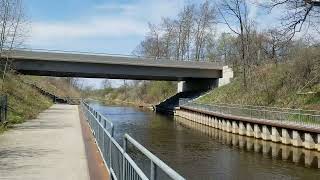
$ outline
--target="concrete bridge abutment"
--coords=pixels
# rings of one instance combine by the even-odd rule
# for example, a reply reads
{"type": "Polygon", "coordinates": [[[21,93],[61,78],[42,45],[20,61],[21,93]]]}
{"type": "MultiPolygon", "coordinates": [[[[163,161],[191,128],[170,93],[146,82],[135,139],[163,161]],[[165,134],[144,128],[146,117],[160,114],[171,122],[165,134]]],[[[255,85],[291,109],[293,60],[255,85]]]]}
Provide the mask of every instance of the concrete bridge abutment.
{"type": "Polygon", "coordinates": [[[180,81],[178,84],[177,91],[178,93],[183,92],[204,92],[212,89],[218,87],[219,81],[219,79],[188,79],[190,80],[180,81]]]}

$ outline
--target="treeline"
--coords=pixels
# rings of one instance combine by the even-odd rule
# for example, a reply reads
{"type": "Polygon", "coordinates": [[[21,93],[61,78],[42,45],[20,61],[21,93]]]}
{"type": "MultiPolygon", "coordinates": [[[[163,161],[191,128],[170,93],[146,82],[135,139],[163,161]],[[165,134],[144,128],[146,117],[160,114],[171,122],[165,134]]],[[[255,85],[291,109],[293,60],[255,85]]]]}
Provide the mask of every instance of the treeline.
{"type": "MultiPolygon", "coordinates": [[[[318,97],[320,76],[319,60],[320,45],[319,41],[320,33],[320,7],[311,1],[295,0],[286,1],[280,0],[269,0],[258,2],[254,4],[249,0],[224,0],[218,1],[208,0],[202,3],[188,4],[183,7],[176,17],[170,18],[164,16],[159,24],[149,23],[149,30],[145,37],[133,52],[135,55],[183,61],[205,61],[218,62],[232,67],[235,75],[236,92],[229,92],[234,94],[233,98],[228,99],[229,94],[224,91],[220,102],[226,101],[235,102],[236,97],[246,97],[246,99],[238,98],[238,103],[245,103],[269,105],[278,102],[277,97],[283,104],[293,101],[297,94],[301,94],[311,91],[311,96],[303,100],[309,100],[318,97]],[[266,13],[276,10],[283,12],[273,19],[279,23],[273,26],[269,25],[260,26],[249,14],[252,6],[256,6],[259,15],[272,16],[266,13]],[[249,96],[241,96],[244,92],[249,96]],[[249,95],[255,94],[256,99],[249,95]],[[227,29],[222,33],[221,28],[227,29]],[[283,96],[286,100],[281,100],[283,96]]],[[[137,81],[128,85],[124,84],[121,88],[105,90],[103,95],[109,99],[135,100],[149,102],[154,102],[165,98],[170,95],[167,90],[175,94],[175,83],[137,81]]]]}
{"type": "Polygon", "coordinates": [[[176,82],[166,81],[133,81],[125,82],[119,87],[113,88],[109,80],[105,80],[103,83],[104,88],[100,89],[94,90],[88,87],[82,91],[82,97],[88,97],[96,99],[105,101],[107,103],[128,103],[137,105],[141,105],[156,104],[169,97],[175,94],[177,90],[176,82]]]}
{"type": "Polygon", "coordinates": [[[162,21],[159,25],[149,23],[149,32],[146,37],[146,39],[142,41],[135,51],[136,54],[141,54],[146,56],[163,57],[181,60],[204,60],[206,57],[208,48],[213,37],[214,31],[214,26],[216,22],[216,16],[215,9],[208,1],[198,6],[192,4],[185,6],[176,19],[163,18],[162,21]]]}
{"type": "Polygon", "coordinates": [[[295,52],[297,48],[315,48],[319,46],[319,41],[313,37],[320,36],[319,28],[320,22],[319,12],[320,8],[311,3],[306,2],[299,0],[287,1],[273,0],[265,1],[259,4],[253,4],[263,12],[277,7],[282,8],[283,16],[277,18],[282,19],[278,26],[262,29],[255,21],[249,17],[251,1],[245,0],[224,0],[217,2],[208,0],[201,4],[187,4],[178,14],[177,18],[163,18],[160,24],[155,24],[149,23],[149,31],[145,38],[136,49],[134,53],[140,55],[177,60],[190,61],[208,61],[221,62],[232,67],[235,73],[235,76],[241,78],[243,86],[246,88],[249,83],[249,78],[257,67],[267,64],[272,64],[287,63],[292,60],[291,55],[295,52]],[[313,29],[309,35],[302,38],[293,38],[296,33],[303,30],[303,27],[313,29]],[[218,27],[227,27],[228,32],[218,32],[218,27]]]}

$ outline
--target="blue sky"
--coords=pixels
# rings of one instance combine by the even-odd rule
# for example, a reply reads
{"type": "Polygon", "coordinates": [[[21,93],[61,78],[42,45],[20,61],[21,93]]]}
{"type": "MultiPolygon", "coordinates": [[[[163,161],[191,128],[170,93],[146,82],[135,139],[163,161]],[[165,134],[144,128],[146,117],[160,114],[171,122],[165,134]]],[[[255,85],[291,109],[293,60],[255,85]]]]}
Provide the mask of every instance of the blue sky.
{"type": "MultiPolygon", "coordinates": [[[[130,54],[144,37],[148,30],[148,22],[159,23],[162,17],[175,17],[182,8],[188,3],[201,3],[205,0],[114,0],[25,0],[27,21],[29,22],[30,26],[29,34],[25,42],[25,46],[29,48],[83,51],[123,54],[130,54]]],[[[259,15],[257,6],[250,5],[250,17],[260,22],[273,21],[264,16],[259,15]]],[[[93,84],[97,87],[101,81],[93,79],[85,81],[89,84],[93,84]]],[[[227,27],[220,25],[216,29],[221,32],[227,31],[227,27]]],[[[114,81],[116,85],[118,81],[114,81]]]]}
{"type": "Polygon", "coordinates": [[[152,22],[156,23],[160,21],[161,17],[166,16],[175,16],[178,11],[182,8],[185,2],[182,0],[157,0],[153,1],[139,0],[72,0],[41,0],[27,0],[26,5],[28,21],[30,21],[30,36],[26,42],[26,46],[34,48],[73,50],[86,51],[102,52],[126,54],[130,54],[143,38],[147,31],[147,23],[152,22]]]}
{"type": "MultiPolygon", "coordinates": [[[[111,53],[130,54],[144,37],[148,29],[148,22],[159,23],[162,17],[175,17],[180,10],[188,3],[200,3],[205,1],[203,0],[110,0],[25,0],[27,15],[27,19],[30,23],[30,33],[25,44],[28,47],[34,48],[55,49],[101,52],[111,53]]],[[[262,20],[263,16],[259,16],[258,9],[252,5],[250,7],[250,16],[258,21],[262,20]]],[[[217,31],[227,31],[227,28],[220,24],[217,31]]],[[[249,0],[253,2],[257,0],[249,0]]],[[[266,21],[265,17],[263,20],[266,21]]]]}

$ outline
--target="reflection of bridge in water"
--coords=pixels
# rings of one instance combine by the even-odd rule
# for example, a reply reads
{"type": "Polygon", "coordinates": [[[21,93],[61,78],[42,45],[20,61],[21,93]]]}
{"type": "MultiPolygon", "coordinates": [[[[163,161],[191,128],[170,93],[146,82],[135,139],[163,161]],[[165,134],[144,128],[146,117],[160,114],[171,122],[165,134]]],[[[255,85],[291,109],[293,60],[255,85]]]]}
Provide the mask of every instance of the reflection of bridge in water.
{"type": "Polygon", "coordinates": [[[250,137],[238,135],[230,133],[217,129],[213,128],[179,117],[175,116],[176,123],[179,123],[187,128],[189,128],[197,130],[204,134],[205,134],[222,143],[234,147],[236,147],[242,150],[261,154],[266,157],[270,157],[275,160],[281,160],[294,163],[300,165],[307,167],[318,168],[320,169],[320,152],[305,149],[273,142],[271,141],[267,141],[250,137]]]}

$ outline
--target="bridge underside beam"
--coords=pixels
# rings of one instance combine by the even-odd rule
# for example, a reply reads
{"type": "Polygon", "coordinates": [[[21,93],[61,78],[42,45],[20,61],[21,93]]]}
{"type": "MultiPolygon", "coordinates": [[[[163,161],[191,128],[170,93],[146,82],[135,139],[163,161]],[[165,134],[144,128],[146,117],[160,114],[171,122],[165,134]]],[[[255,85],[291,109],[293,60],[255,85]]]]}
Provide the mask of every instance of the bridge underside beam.
{"type": "Polygon", "coordinates": [[[30,75],[50,76],[65,77],[74,77],[97,78],[123,79],[144,80],[156,80],[179,81],[188,81],[191,79],[207,79],[222,78],[222,71],[219,69],[206,69],[190,68],[172,67],[150,66],[136,65],[114,64],[93,63],[79,62],[52,61],[30,60],[21,60],[17,59],[13,61],[13,67],[19,72],[23,74],[30,75]]]}

